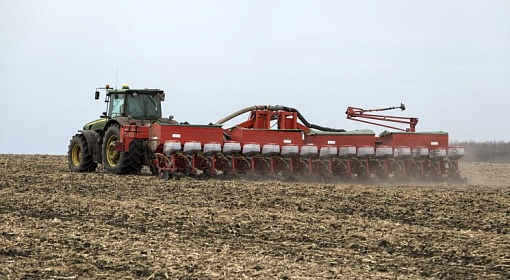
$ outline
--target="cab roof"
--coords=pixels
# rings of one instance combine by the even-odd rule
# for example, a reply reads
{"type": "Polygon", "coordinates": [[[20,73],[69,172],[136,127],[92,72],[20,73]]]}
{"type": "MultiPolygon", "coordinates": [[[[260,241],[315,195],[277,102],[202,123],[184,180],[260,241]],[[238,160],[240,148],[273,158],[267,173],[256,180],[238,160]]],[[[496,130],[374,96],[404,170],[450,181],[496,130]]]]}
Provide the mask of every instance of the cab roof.
{"type": "Polygon", "coordinates": [[[164,91],[160,89],[151,89],[147,88],[141,89],[126,89],[122,88],[120,89],[110,89],[107,91],[107,95],[113,94],[116,93],[134,93],[134,92],[142,94],[147,93],[163,93],[164,91]]]}

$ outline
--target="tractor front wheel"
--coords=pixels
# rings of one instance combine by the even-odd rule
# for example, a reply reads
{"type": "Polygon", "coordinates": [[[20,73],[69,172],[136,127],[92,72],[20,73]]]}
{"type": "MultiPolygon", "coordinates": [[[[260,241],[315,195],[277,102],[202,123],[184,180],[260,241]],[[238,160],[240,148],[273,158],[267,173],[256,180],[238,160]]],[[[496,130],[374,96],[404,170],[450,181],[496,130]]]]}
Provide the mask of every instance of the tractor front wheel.
{"type": "Polygon", "coordinates": [[[140,173],[142,162],[143,164],[142,144],[139,139],[135,139],[131,142],[129,151],[125,152],[119,150],[118,147],[120,144],[120,129],[118,125],[113,125],[108,128],[105,134],[103,142],[102,151],[103,165],[109,172],[117,174],[140,173]]]}
{"type": "Polygon", "coordinates": [[[95,171],[97,167],[97,163],[93,161],[93,157],[90,153],[89,144],[83,134],[77,134],[71,139],[68,151],[68,161],[69,169],[74,172],[91,172],[95,171]]]}

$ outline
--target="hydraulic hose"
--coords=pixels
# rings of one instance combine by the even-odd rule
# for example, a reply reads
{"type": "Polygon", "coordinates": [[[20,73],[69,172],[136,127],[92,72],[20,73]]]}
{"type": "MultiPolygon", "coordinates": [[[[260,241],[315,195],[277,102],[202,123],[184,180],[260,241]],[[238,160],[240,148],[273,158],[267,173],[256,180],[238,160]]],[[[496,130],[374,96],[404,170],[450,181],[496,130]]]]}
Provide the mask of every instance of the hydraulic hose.
{"type": "Polygon", "coordinates": [[[279,111],[296,112],[299,120],[307,127],[327,132],[345,132],[345,129],[337,129],[326,127],[321,126],[309,123],[301,114],[297,109],[285,106],[277,105],[276,106],[270,105],[253,105],[255,106],[250,106],[243,109],[237,111],[217,121],[216,124],[220,125],[238,116],[251,111],[254,110],[260,109],[272,111],[279,111]]]}

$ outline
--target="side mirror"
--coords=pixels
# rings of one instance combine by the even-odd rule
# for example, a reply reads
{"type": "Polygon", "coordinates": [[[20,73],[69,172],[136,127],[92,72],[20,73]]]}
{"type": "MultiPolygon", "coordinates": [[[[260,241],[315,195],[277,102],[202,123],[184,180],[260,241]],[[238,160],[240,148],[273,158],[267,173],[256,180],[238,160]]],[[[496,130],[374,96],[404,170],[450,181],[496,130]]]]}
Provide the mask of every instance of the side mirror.
{"type": "Polygon", "coordinates": [[[98,100],[100,95],[100,93],[101,92],[97,91],[95,93],[95,99],[98,100]]]}

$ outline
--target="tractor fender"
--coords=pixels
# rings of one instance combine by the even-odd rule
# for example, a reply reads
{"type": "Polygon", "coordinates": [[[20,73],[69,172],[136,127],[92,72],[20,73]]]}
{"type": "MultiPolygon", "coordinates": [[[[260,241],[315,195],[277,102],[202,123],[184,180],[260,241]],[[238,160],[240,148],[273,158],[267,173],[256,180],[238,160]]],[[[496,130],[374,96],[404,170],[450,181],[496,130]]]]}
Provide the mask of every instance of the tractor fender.
{"type": "Polygon", "coordinates": [[[94,155],[94,153],[100,141],[99,142],[101,135],[95,131],[91,130],[79,130],[80,133],[85,136],[89,150],[90,155],[94,155]]]}
{"type": "Polygon", "coordinates": [[[130,123],[129,118],[125,117],[116,117],[118,118],[111,119],[107,122],[104,128],[103,134],[106,132],[107,128],[114,124],[118,124],[121,126],[125,125],[129,125],[130,123]]]}
{"type": "MultiPolygon", "coordinates": [[[[130,125],[143,126],[147,126],[154,122],[156,120],[142,120],[134,119],[127,117],[117,117],[109,120],[104,127],[103,131],[103,135],[105,133],[108,127],[114,124],[117,124],[121,126],[130,125]]],[[[166,120],[170,123],[176,123],[178,122],[166,120]]]]}

